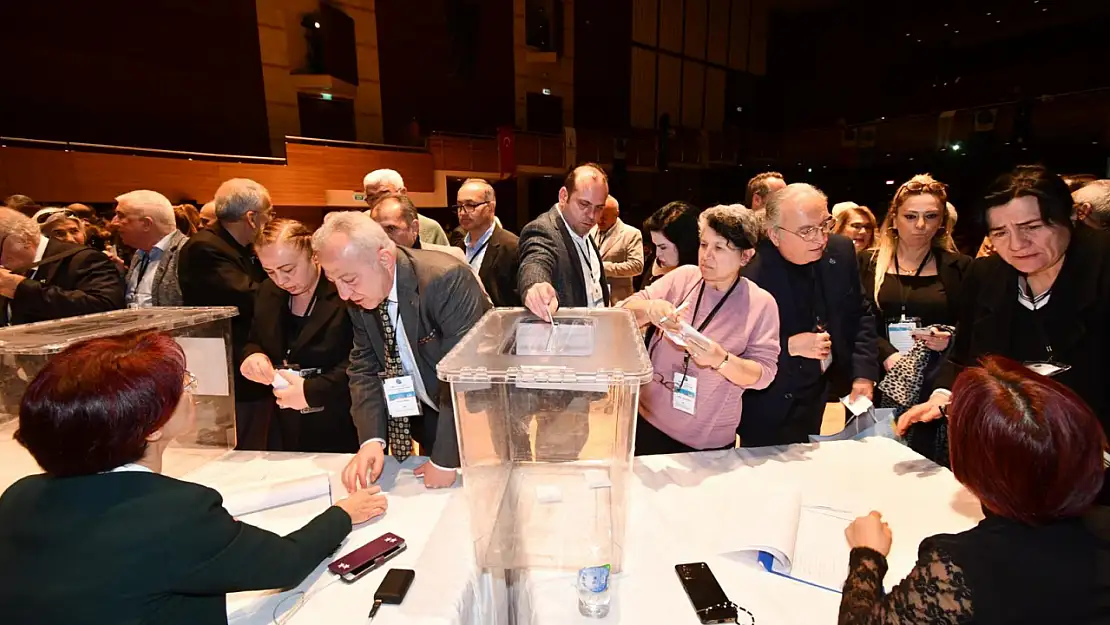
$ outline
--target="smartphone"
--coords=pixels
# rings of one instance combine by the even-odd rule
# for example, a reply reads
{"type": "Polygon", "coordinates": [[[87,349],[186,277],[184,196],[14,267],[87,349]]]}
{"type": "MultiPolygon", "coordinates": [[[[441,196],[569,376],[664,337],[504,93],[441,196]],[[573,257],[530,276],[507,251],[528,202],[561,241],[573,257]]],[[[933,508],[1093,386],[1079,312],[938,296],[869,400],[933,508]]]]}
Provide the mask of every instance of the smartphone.
{"type": "Polygon", "coordinates": [[[379,568],[387,562],[401,553],[407,548],[406,542],[400,537],[391,533],[387,533],[329,564],[329,570],[340,577],[346,582],[353,582],[368,573],[379,568]]]}
{"type": "Polygon", "coordinates": [[[702,624],[737,622],[737,610],[735,605],[730,601],[706,563],[701,562],[675,565],[675,570],[702,624]]]}

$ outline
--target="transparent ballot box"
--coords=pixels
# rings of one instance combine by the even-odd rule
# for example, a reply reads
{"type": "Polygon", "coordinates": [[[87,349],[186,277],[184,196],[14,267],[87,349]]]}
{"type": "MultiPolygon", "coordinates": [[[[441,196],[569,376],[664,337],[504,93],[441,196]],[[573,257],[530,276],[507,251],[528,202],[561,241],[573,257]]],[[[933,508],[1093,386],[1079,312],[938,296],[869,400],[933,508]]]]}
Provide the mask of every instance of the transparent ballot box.
{"type": "Polygon", "coordinates": [[[479,567],[504,569],[533,568],[577,569],[586,566],[609,564],[618,572],[621,567],[639,388],[651,379],[652,368],[632,314],[620,309],[564,309],[555,314],[553,326],[520,309],[491,310],[438,365],[438,377],[450,383],[471,527],[479,567]]]}
{"type": "Polygon", "coordinates": [[[197,405],[197,424],[193,431],[176,439],[172,447],[225,450],[235,446],[233,361],[231,353],[230,319],[238,314],[235,307],[191,308],[166,308],[120,309],[110,312],[0,328],[0,434],[9,439],[15,430],[20,400],[27,385],[54,355],[75,344],[89,339],[106,337],[144,330],[167,332],[182,346],[187,359],[186,368],[199,380],[195,398],[197,405]]]}

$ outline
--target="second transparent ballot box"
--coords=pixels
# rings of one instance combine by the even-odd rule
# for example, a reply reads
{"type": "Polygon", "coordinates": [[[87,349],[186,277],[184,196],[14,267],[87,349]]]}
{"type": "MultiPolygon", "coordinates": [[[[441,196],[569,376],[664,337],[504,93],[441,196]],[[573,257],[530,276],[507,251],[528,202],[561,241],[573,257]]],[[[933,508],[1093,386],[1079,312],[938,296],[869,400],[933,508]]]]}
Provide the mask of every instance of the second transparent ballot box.
{"type": "Polygon", "coordinates": [[[164,307],[159,308],[135,308],[0,328],[0,432],[9,438],[16,425],[20,400],[28,384],[53,356],[73,345],[91,339],[115,336],[138,331],[162,331],[173,337],[185,352],[187,370],[197,378],[198,385],[194,393],[196,405],[196,428],[176,439],[171,447],[218,451],[232,449],[236,444],[234,381],[234,361],[231,351],[231,318],[239,314],[235,307],[164,307]]]}
{"type": "Polygon", "coordinates": [[[486,568],[547,568],[573,570],[586,566],[609,564],[618,572],[621,567],[640,384],[651,381],[652,367],[632,314],[622,309],[563,309],[555,314],[551,325],[522,309],[501,308],[490,311],[438,365],[438,377],[450,384],[473,541],[479,566],[486,568]]]}

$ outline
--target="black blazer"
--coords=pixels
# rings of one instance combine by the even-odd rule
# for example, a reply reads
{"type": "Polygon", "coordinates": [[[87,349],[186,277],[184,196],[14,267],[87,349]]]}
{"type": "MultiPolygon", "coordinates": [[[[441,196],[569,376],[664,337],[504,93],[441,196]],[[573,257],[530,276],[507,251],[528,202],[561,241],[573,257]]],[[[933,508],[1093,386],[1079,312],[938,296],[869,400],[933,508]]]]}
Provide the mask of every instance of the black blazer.
{"type": "MultiPolygon", "coordinates": [[[[40,266],[34,273],[34,279],[23,280],[17,287],[11,302],[11,325],[29,323],[103,312],[124,308],[126,287],[119,270],[102,252],[88,248],[84,248],[51,239],[45,249],[44,258],[71,251],[71,255],[40,266]]],[[[3,307],[0,317],[7,315],[7,299],[0,297],[0,303],[3,307]]]]}
{"type": "Polygon", "coordinates": [[[234,520],[222,506],[222,497],[210,488],[147,472],[119,472],[64,478],[36,475],[21,479],[0,496],[0,605],[4,623],[47,625],[227,625],[226,592],[295,587],[337,548],[351,529],[351,518],[342,510],[333,506],[287,538],[234,520]]]}
{"type": "MultiPolygon", "coordinates": [[[[552,285],[556,291],[560,307],[585,307],[589,305],[585,278],[579,255],[566,224],[559,214],[559,208],[557,204],[547,212],[525,226],[520,235],[519,250],[518,292],[522,300],[530,287],[543,281],[552,285]]],[[[589,236],[585,240],[591,254],[595,254],[600,268],[600,282],[605,307],[610,305],[608,284],[605,277],[600,252],[589,236]]]]}
{"type": "MultiPolygon", "coordinates": [[[[827,330],[831,337],[833,362],[826,375],[839,394],[850,385],[852,380],[862,377],[876,382],[879,378],[876,326],[870,305],[862,292],[854,246],[850,240],[839,235],[831,235],[824,255],[817,263],[817,280],[821,281],[828,318],[827,330]]],[[[780,338],[781,349],[776,378],[765,390],[748,389],[744,395],[744,418],[740,423],[741,437],[747,428],[755,428],[761,431],[772,428],[788,415],[795,400],[794,394],[806,381],[799,379],[797,372],[805,359],[791,356],[788,348],[789,328],[783,323],[780,338]]],[[[786,260],[769,239],[759,241],[755,257],[741,273],[774,296],[780,311],[793,309],[794,303],[786,260]]]]}
{"type": "MultiPolygon", "coordinates": [[[[962,285],[973,258],[962,254],[949,252],[939,248],[933,248],[932,253],[936,259],[938,276],[947,296],[948,324],[955,325],[959,315],[962,285]]],[[[875,299],[874,288],[876,275],[875,259],[877,254],[877,250],[864,250],[858,256],[863,292],[872,308],[876,321],[878,341],[878,356],[880,365],[897,351],[886,337],[883,325],[886,317],[875,299]]]]}
{"type": "MultiPolygon", "coordinates": [[[[1052,288],[1049,304],[1037,314],[1050,339],[1056,359],[1073,367],[1053,378],[1069,387],[1088,403],[1102,422],[1104,431],[1110,432],[1110,360],[1106,356],[1110,350],[1110,234],[1081,226],[1075,229],[1060,273],[1052,288]]],[[[1016,335],[1037,336],[1037,328],[1015,325],[1014,316],[1018,309],[1018,272],[998,255],[974,259],[964,282],[962,301],[954,344],[948,361],[942,369],[935,386],[950,389],[957,374],[965,367],[975,365],[982,356],[993,354],[1012,357],[1011,345],[1016,335]]]]}
{"type": "MultiPolygon", "coordinates": [[[[237,358],[241,355],[248,339],[254,310],[254,300],[259,286],[266,278],[265,273],[250,247],[240,245],[218,222],[209,230],[200,230],[182,247],[179,256],[178,274],[184,306],[235,306],[239,311],[239,315],[231,319],[233,349],[232,353],[237,358]]],[[[238,360],[235,364],[236,402],[264,399],[270,392],[244,378],[238,372],[238,360]]]]}
{"type": "MultiPolygon", "coordinates": [[[[478,274],[495,307],[518,307],[522,305],[520,294],[517,292],[518,254],[518,236],[496,225],[487,245],[478,274]]],[[[465,242],[460,242],[458,247],[466,253],[465,242]]]]}
{"type": "MultiPolygon", "coordinates": [[[[304,415],[299,451],[357,452],[357,435],[350,416],[350,396],[347,374],[353,333],[346,307],[333,284],[322,275],[315,290],[316,299],[300,335],[289,345],[285,324],[291,295],[268,279],[259,287],[255,302],[253,322],[242,359],[259,352],[265,354],[277,370],[286,362],[304,369],[321,369],[320,374],[306,379],[304,385],[305,399],[310,407],[325,410],[304,415]]],[[[300,411],[282,410],[281,414],[287,418],[300,418],[300,411]]],[[[269,391],[269,386],[251,383],[269,391]]]]}

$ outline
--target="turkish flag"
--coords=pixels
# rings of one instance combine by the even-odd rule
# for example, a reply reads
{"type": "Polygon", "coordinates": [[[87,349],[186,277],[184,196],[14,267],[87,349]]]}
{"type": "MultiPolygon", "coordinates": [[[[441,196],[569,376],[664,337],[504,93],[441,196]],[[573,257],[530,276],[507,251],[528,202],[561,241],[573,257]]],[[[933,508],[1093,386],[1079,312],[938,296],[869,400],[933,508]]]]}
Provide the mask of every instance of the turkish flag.
{"type": "Polygon", "coordinates": [[[497,137],[498,141],[499,168],[502,176],[512,175],[516,173],[515,144],[514,131],[512,127],[508,126],[499,128],[497,137]]]}

